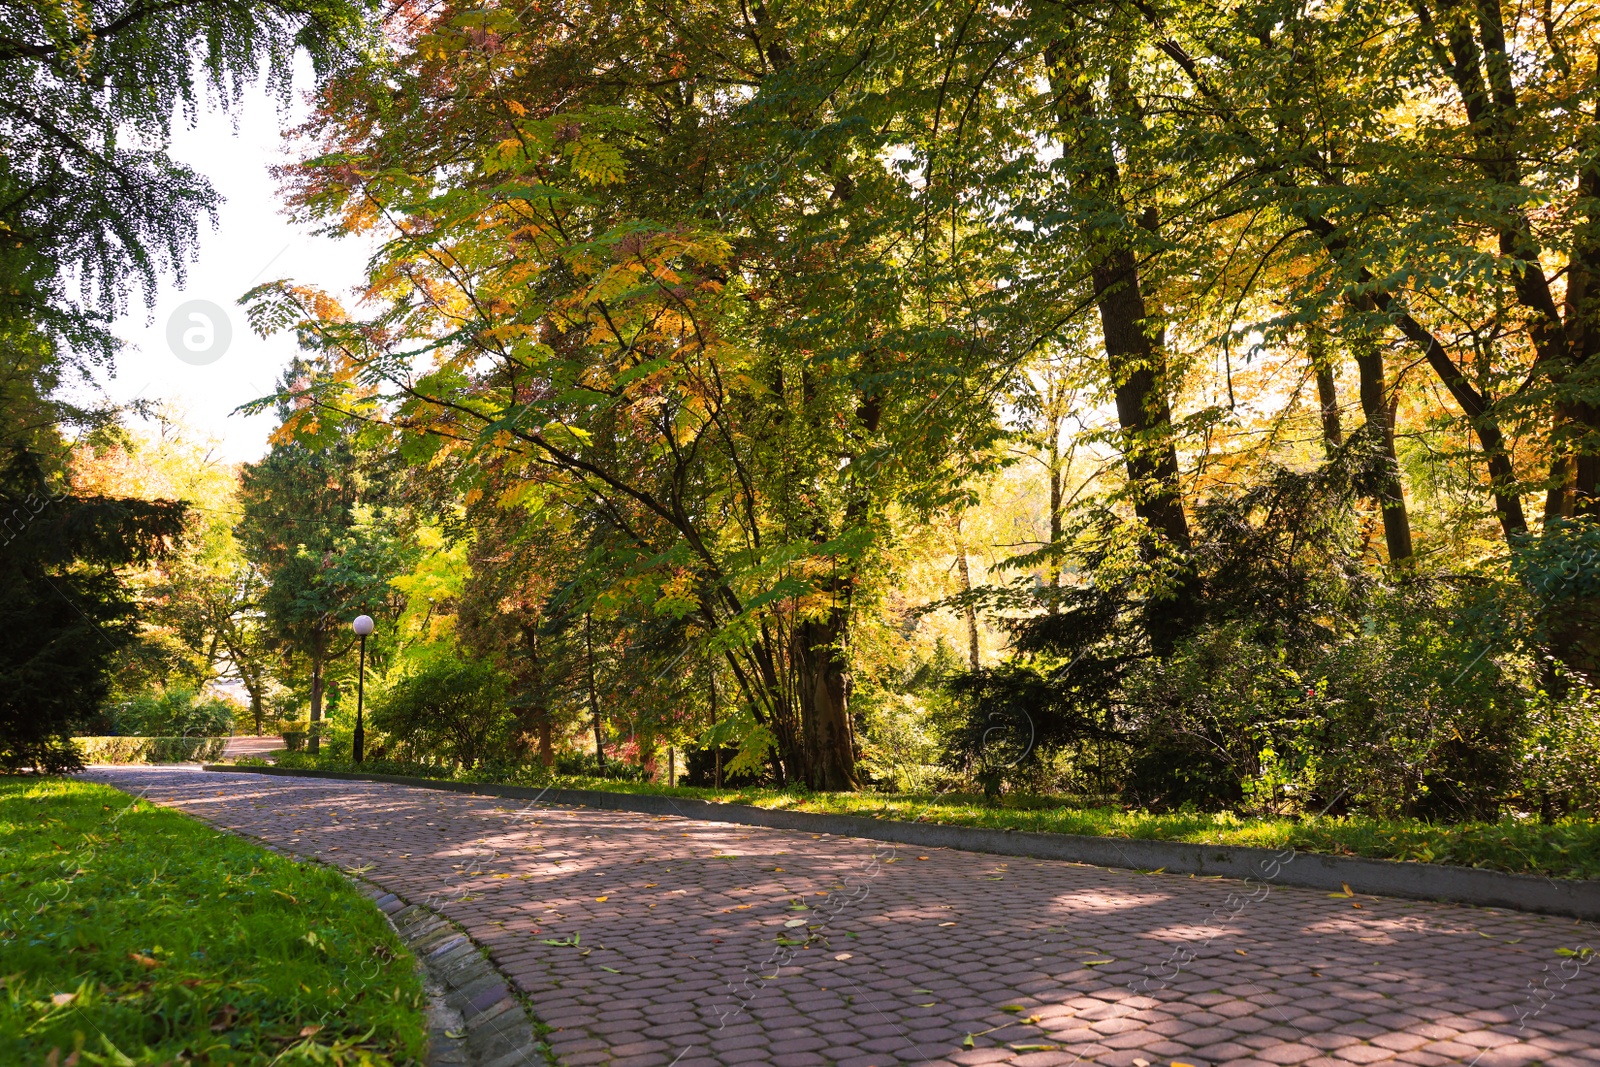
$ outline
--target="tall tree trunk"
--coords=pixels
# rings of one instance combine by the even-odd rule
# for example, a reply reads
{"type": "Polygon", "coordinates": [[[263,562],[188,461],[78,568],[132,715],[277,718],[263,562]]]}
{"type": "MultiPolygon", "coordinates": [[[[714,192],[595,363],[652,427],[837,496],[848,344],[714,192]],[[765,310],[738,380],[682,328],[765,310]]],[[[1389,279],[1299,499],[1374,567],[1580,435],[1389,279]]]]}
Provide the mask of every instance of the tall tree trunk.
{"type": "MultiPolygon", "coordinates": [[[[718,698],[716,682],[715,662],[708,647],[707,654],[707,667],[708,673],[710,722],[713,727],[718,723],[718,698]]],[[[722,789],[722,744],[714,744],[713,749],[713,784],[716,789],[722,789]]]]}
{"type": "Polygon", "coordinates": [[[541,643],[537,625],[522,625],[521,630],[524,645],[527,651],[527,693],[519,710],[519,731],[524,752],[530,751],[536,738],[539,758],[542,765],[548,769],[554,765],[552,730],[547,691],[544,685],[541,643]]]}
{"type": "MultiPolygon", "coordinates": [[[[971,669],[975,671],[981,668],[980,641],[977,617],[974,605],[969,601],[965,604],[964,613],[968,633],[969,661],[971,669]]],[[[961,534],[961,519],[956,520],[956,556],[962,591],[966,594],[973,592],[968,559],[964,539],[961,534]]]]}
{"type": "MultiPolygon", "coordinates": [[[[1047,417],[1049,439],[1047,453],[1049,488],[1049,508],[1048,521],[1050,542],[1053,548],[1059,544],[1062,535],[1064,471],[1060,445],[1061,433],[1061,416],[1055,408],[1059,401],[1057,396],[1051,395],[1052,408],[1047,417]]],[[[1060,557],[1052,553],[1047,565],[1047,583],[1052,591],[1059,590],[1061,575],[1060,557]]],[[[1052,614],[1059,612],[1059,603],[1052,597],[1047,609],[1052,614]]]]}
{"type": "Polygon", "coordinates": [[[311,657],[312,674],[310,704],[310,735],[308,739],[309,752],[315,754],[320,752],[319,725],[322,719],[323,703],[323,637],[319,634],[313,642],[311,657]]]}
{"type": "Polygon", "coordinates": [[[588,693],[593,721],[593,729],[596,746],[598,766],[603,770],[605,765],[604,741],[600,711],[598,703],[592,642],[592,614],[586,612],[584,618],[585,643],[588,693]]]}
{"type": "MultiPolygon", "coordinates": [[[[1348,232],[1316,210],[1317,198],[1306,195],[1289,164],[1280,162],[1275,169],[1275,183],[1288,197],[1289,207],[1317,237],[1330,257],[1344,267],[1367,291],[1344,298],[1352,309],[1368,314],[1381,311],[1418,348],[1462,410],[1481,445],[1490,479],[1490,489],[1506,541],[1511,544],[1528,530],[1510,456],[1490,399],[1468,380],[1440,340],[1408,311],[1403,300],[1386,290],[1350,246],[1348,232]]],[[[1140,12],[1163,37],[1156,46],[1187,74],[1196,91],[1214,105],[1230,132],[1249,145],[1258,159],[1271,159],[1276,153],[1258,140],[1255,133],[1177,40],[1169,36],[1162,16],[1155,8],[1145,7],[1140,12]]],[[[1537,289],[1548,286],[1534,256],[1531,270],[1519,270],[1518,297],[1533,305],[1539,304],[1537,289]]],[[[1479,163],[1513,163],[1517,154],[1491,151],[1478,153],[1479,163]]],[[[1573,259],[1572,283],[1598,272],[1578,268],[1600,263],[1600,254],[1582,264],[1573,259]]],[[[1542,326],[1530,332],[1538,346],[1552,338],[1552,331],[1542,326]]],[[[1279,129],[1297,143],[1302,143],[1294,132],[1279,129]]],[[[1464,101],[1473,95],[1469,88],[1463,92],[1464,101]]],[[[1318,174],[1318,180],[1328,180],[1328,174],[1318,174]]],[[[1599,333],[1594,347],[1600,351],[1599,333]]]]}
{"type": "Polygon", "coordinates": [[[1317,387],[1325,456],[1330,459],[1343,443],[1343,436],[1334,364],[1327,354],[1325,333],[1319,327],[1313,327],[1307,334],[1308,353],[1314,373],[1317,387]]]}
{"type": "Polygon", "coordinates": [[[1381,348],[1369,338],[1358,338],[1356,360],[1359,376],[1360,399],[1373,447],[1378,450],[1383,473],[1378,485],[1378,501],[1381,507],[1389,562],[1396,565],[1410,559],[1413,553],[1411,533],[1395,447],[1394,424],[1395,399],[1389,396],[1381,348]]]}
{"type": "MultiPolygon", "coordinates": [[[[1184,507],[1172,424],[1164,330],[1148,308],[1132,234],[1156,226],[1153,209],[1137,221],[1128,211],[1115,148],[1092,88],[1101,72],[1087,70],[1073,42],[1064,38],[1047,46],[1046,55],[1057,103],[1059,132],[1074,194],[1095,204],[1102,218],[1084,224],[1091,278],[1112,382],[1130,493],[1136,515],[1178,556],[1187,556],[1193,546],[1184,507]]],[[[1185,567],[1168,595],[1152,598],[1146,609],[1145,630],[1157,655],[1166,656],[1192,621],[1197,580],[1185,567]]],[[[1124,66],[1114,65],[1110,72],[1110,96],[1121,120],[1140,123],[1124,66]]],[[[1163,550],[1153,545],[1148,551],[1152,557],[1163,550]]]]}

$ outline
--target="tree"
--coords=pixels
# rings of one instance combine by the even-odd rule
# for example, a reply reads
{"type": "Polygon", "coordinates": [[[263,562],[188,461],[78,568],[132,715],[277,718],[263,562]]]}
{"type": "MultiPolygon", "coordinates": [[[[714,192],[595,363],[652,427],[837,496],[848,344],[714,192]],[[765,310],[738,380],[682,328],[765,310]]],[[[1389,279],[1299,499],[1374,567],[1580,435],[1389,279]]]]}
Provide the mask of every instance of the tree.
{"type": "Polygon", "coordinates": [[[304,658],[309,676],[309,718],[315,724],[323,718],[325,672],[330,662],[352,646],[347,623],[360,613],[391,617],[398,612],[389,580],[402,569],[401,547],[393,533],[390,518],[379,510],[387,497],[374,479],[346,426],[330,426],[323,441],[276,443],[260,462],[245,465],[240,486],[242,513],[236,533],[248,558],[258,567],[267,587],[260,600],[263,623],[273,643],[287,655],[304,658]]]}
{"type": "Polygon", "coordinates": [[[361,39],[364,5],[346,0],[180,0],[176,3],[112,0],[92,6],[9,0],[0,6],[0,165],[0,223],[8,237],[0,251],[0,322],[30,322],[77,357],[108,359],[118,346],[105,324],[137,286],[151,302],[160,271],[182,275],[184,260],[194,247],[200,216],[214,212],[219,200],[204,178],[170,158],[165,151],[175,113],[193,117],[203,88],[226,106],[237,101],[245,83],[264,71],[281,97],[288,93],[295,53],[303,49],[322,73],[361,39]]]}
{"type": "Polygon", "coordinates": [[[178,502],[77,495],[47,476],[38,455],[13,447],[0,458],[0,514],[6,515],[4,539],[0,544],[0,623],[9,635],[0,654],[0,766],[11,771],[30,766],[50,772],[76,766],[77,758],[69,740],[72,729],[98,710],[109,690],[111,674],[136,636],[136,603],[118,568],[144,566],[171,552],[183,530],[186,506],[178,502]]]}
{"type": "Polygon", "coordinates": [[[512,497],[595,516],[608,546],[595,584],[657,614],[697,618],[777,749],[782,774],[823,789],[854,787],[849,660],[851,615],[890,507],[939,508],[996,428],[980,378],[997,356],[986,324],[961,315],[969,282],[939,249],[906,250],[906,227],[921,227],[906,178],[873,163],[879,147],[820,143],[797,161],[789,138],[803,128],[780,101],[804,87],[783,29],[755,43],[717,20],[651,29],[679,38],[668,54],[638,50],[634,20],[577,4],[489,15],[442,8],[428,25],[395,29],[408,51],[332,87],[312,128],[318,155],[295,175],[305,210],[359,227],[382,213],[406,220],[373,279],[391,305],[371,321],[354,321],[325,297],[282,284],[258,291],[254,315],[262,328],[295,328],[339,368],[336,376],[292,394],[306,426],[350,408],[349,390],[378,390],[398,445],[416,460],[446,453],[521,480],[512,497]],[[746,107],[731,98],[689,92],[679,57],[692,55],[708,79],[750,75],[778,86],[746,107]],[[784,195],[747,199],[718,180],[749,167],[786,176],[784,195]],[[627,72],[572,89],[567,47],[549,50],[550,33],[586,50],[579,67],[627,72]],[[567,19],[594,30],[572,39],[567,19]]]}

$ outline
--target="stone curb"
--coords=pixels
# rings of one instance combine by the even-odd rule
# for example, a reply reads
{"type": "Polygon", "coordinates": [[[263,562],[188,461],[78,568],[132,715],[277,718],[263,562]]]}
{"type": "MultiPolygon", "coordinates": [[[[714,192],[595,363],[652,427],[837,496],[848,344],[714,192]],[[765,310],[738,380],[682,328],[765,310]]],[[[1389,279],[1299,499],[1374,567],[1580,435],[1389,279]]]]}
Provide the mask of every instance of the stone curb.
{"type": "Polygon", "coordinates": [[[422,969],[430,999],[428,1067],[548,1067],[553,1062],[514,989],[514,984],[489,961],[481,947],[457,926],[424,906],[411,904],[379,886],[369,883],[360,885],[363,892],[383,911],[422,969]]]}
{"type": "Polygon", "coordinates": [[[1600,879],[1560,879],[1416,862],[1342,857],[1288,850],[1206,845],[1179,842],[1001,830],[788,811],[665,796],[445,781],[391,775],[205,764],[206,771],[377,782],[546,803],[642,813],[869,839],[901,844],[1082,863],[1096,866],[1244,879],[1305,888],[1358,893],[1502,908],[1600,921],[1600,879]]]}
{"type": "Polygon", "coordinates": [[[194,815],[220,831],[244,838],[273,853],[299,863],[314,863],[339,872],[379,908],[414,958],[428,997],[426,1067],[550,1067],[555,1063],[548,1046],[538,1034],[527,1008],[516,993],[514,982],[495,967],[482,949],[463,929],[424,906],[409,903],[385,888],[322,860],[283,849],[274,842],[194,815]]]}

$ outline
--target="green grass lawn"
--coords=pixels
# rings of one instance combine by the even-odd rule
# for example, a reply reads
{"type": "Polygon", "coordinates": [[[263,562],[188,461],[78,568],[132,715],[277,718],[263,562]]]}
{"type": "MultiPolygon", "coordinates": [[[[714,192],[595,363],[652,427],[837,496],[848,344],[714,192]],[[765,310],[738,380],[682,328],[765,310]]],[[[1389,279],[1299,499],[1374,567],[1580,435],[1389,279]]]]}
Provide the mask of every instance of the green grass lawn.
{"type": "MultiPolygon", "coordinates": [[[[979,796],[956,794],[819,793],[761,788],[715,790],[630,783],[579,777],[496,777],[481,780],[678,796],[763,807],[874,818],[1031,831],[1272,848],[1292,847],[1307,852],[1441,863],[1564,878],[1600,878],[1600,822],[1570,818],[1550,824],[1516,820],[1451,824],[1354,816],[1298,818],[1241,816],[1229,813],[1158,814],[1107,807],[1075,806],[1051,797],[1006,796],[997,806],[979,796]]],[[[471,780],[471,776],[404,764],[368,763],[369,772],[471,780]]],[[[353,771],[354,766],[302,754],[287,754],[278,758],[281,766],[353,771]]]]}
{"type": "Polygon", "coordinates": [[[290,861],[245,841],[107,787],[66,779],[0,779],[0,1064],[105,1065],[318,1064],[380,1066],[419,1062],[425,1050],[424,996],[412,961],[377,908],[334,870],[290,861]]]}

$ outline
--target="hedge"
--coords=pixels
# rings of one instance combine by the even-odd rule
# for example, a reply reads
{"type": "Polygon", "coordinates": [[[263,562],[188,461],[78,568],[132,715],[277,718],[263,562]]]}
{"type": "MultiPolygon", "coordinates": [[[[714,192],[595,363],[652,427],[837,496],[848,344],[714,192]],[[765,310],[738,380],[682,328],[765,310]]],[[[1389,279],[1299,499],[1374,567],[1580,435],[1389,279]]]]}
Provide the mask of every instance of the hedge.
{"type": "Polygon", "coordinates": [[[189,762],[216,760],[222,756],[230,738],[225,736],[200,737],[90,736],[72,738],[85,764],[101,764],[189,762]]]}

